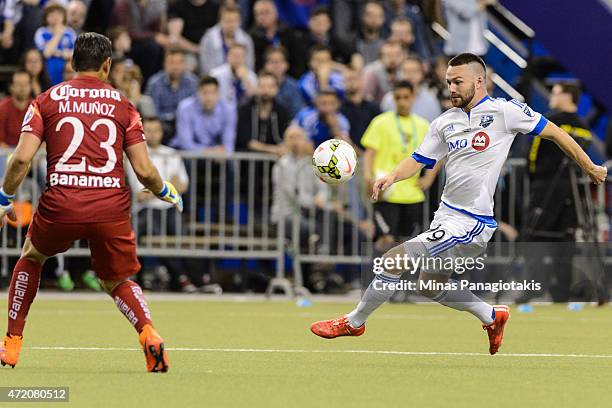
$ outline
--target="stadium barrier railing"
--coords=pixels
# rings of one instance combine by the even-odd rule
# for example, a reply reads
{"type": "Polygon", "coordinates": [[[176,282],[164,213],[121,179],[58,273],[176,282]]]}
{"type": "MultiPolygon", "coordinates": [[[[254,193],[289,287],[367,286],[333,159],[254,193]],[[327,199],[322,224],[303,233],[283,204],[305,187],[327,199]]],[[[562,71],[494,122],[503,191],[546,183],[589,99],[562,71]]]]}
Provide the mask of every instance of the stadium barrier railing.
{"type": "MultiPolygon", "coordinates": [[[[273,261],[274,277],[270,286],[270,292],[277,288],[292,294],[303,292],[302,264],[366,265],[373,254],[371,242],[372,230],[372,206],[359,173],[348,183],[338,186],[326,186],[323,201],[299,196],[299,187],[314,180],[309,169],[291,185],[296,189],[282,192],[273,182],[274,167],[278,159],[275,155],[255,153],[234,153],[230,154],[178,152],[185,166],[190,184],[183,195],[185,206],[183,214],[167,209],[157,210],[158,200],[137,203],[137,189],[133,190],[132,218],[140,257],[172,257],[250,260],[256,259],[273,261]],[[280,203],[286,207],[280,219],[273,219],[272,208],[280,193],[287,195],[280,203]],[[285,273],[286,253],[292,261],[293,279],[289,281],[285,273]]],[[[30,174],[19,189],[16,200],[19,204],[18,221],[0,231],[0,246],[2,262],[2,276],[8,276],[8,258],[19,256],[32,212],[45,185],[46,163],[44,155],[38,154],[33,162],[30,174]]],[[[524,159],[509,159],[505,164],[495,197],[496,219],[519,230],[525,219],[529,204],[529,182],[524,159]]],[[[423,210],[423,229],[427,229],[438,199],[430,199],[428,191],[423,210]]],[[[89,252],[85,242],[77,242],[64,256],[88,256],[89,252]]],[[[512,257],[511,246],[504,246],[510,253],[493,253],[488,261],[502,263],[512,257]]],[[[0,174],[4,174],[6,159],[11,150],[0,148],[0,174]]],[[[598,208],[605,203],[606,187],[596,189],[598,208]]],[[[441,194],[445,176],[441,171],[434,194],[441,194]]],[[[495,240],[503,240],[502,233],[499,228],[495,240]]],[[[160,167],[170,165],[172,158],[168,156],[168,161],[160,167]]],[[[279,174],[284,179],[288,174],[279,174]]]]}

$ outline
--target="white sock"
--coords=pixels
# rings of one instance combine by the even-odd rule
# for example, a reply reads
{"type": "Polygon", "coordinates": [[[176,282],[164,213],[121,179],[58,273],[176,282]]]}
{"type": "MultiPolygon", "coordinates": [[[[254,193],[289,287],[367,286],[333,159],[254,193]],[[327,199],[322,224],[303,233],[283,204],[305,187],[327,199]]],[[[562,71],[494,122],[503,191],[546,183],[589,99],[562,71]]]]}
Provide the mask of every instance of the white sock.
{"type": "Polygon", "coordinates": [[[385,272],[376,275],[362,296],[361,300],[355,309],[347,315],[350,325],[355,328],[362,326],[370,315],[375,310],[388,300],[394,294],[395,290],[390,290],[385,284],[394,284],[399,282],[400,276],[390,274],[385,272]]]}
{"type": "MultiPolygon", "coordinates": [[[[462,311],[466,311],[472,314],[481,320],[483,324],[488,325],[494,322],[494,308],[476,296],[470,291],[466,289],[456,289],[458,290],[444,291],[434,298],[432,300],[451,308],[462,311]]],[[[459,283],[455,280],[449,279],[449,283],[455,283],[456,287],[460,287],[459,283]]]]}

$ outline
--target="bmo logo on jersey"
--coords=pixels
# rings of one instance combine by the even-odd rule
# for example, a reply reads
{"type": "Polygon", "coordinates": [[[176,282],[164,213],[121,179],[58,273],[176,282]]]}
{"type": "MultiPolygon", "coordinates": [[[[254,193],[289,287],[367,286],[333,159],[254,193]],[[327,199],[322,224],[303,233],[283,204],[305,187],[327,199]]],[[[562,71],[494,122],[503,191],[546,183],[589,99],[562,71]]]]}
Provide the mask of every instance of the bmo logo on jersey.
{"type": "Polygon", "coordinates": [[[473,136],[471,145],[474,150],[479,151],[483,151],[489,146],[490,142],[490,137],[484,132],[478,132],[473,136]]]}
{"type": "Polygon", "coordinates": [[[468,142],[467,139],[458,139],[460,140],[450,141],[448,143],[448,149],[449,153],[453,151],[461,149],[467,147],[468,142]]]}

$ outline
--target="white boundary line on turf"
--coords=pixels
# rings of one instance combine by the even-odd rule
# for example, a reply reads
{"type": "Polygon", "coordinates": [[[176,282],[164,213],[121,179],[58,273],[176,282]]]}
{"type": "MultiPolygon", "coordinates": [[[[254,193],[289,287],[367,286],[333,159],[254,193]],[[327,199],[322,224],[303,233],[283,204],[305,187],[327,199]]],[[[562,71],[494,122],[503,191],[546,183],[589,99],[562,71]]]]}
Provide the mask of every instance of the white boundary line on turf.
{"type": "MultiPolygon", "coordinates": [[[[486,353],[456,352],[429,352],[407,351],[364,350],[316,350],[294,349],[261,349],[239,348],[167,348],[168,351],[187,351],[241,353],[326,353],[369,354],[394,355],[417,356],[490,356],[486,353]]],[[[503,357],[570,358],[581,358],[612,359],[612,355],[567,354],[515,353],[501,353],[496,356],[503,357]]],[[[77,351],[139,351],[142,349],[133,348],[93,347],[71,347],[34,346],[26,348],[33,350],[77,351]]]]}

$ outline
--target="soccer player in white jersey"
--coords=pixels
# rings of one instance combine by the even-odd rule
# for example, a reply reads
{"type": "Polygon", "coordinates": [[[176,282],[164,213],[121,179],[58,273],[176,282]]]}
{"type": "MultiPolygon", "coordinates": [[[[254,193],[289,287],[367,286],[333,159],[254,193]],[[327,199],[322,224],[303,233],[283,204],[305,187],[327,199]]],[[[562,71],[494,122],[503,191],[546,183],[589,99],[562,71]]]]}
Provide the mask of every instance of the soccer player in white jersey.
{"type": "MultiPolygon", "coordinates": [[[[481,58],[472,54],[460,54],[449,61],[446,77],[453,107],[434,120],[421,145],[410,158],[404,159],[393,172],[375,182],[372,197],[375,200],[395,183],[413,176],[425,168],[431,169],[437,161],[446,158],[446,182],[439,208],[436,212],[429,230],[383,254],[384,259],[435,257],[457,259],[480,256],[497,227],[493,214],[493,199],[497,181],[513,140],[517,134],[537,135],[555,142],[565,154],[577,163],[597,185],[607,178],[607,169],[593,163],[572,137],[526,105],[515,100],[493,99],[486,94],[486,68],[481,58]]],[[[421,294],[450,308],[471,313],[480,320],[489,337],[489,351],[493,356],[499,349],[503,339],[504,327],[510,316],[508,306],[489,305],[450,278],[453,270],[420,269],[418,286],[421,294]]],[[[358,336],[364,333],[366,320],[372,312],[389,299],[394,292],[393,283],[399,282],[401,274],[406,271],[402,263],[377,274],[363,294],[360,302],[353,311],[337,318],[313,323],[310,330],[319,337],[358,336]]],[[[398,263],[392,261],[383,265],[398,263]]]]}

